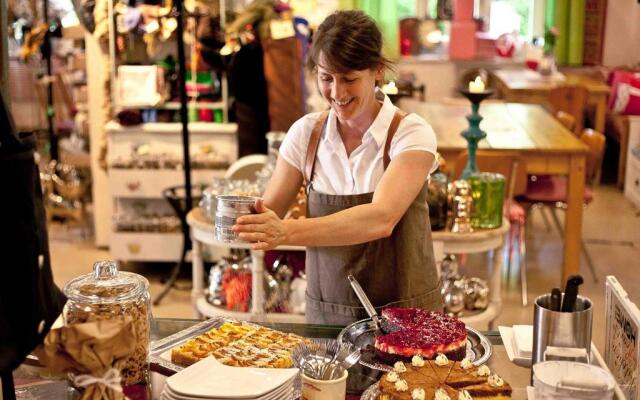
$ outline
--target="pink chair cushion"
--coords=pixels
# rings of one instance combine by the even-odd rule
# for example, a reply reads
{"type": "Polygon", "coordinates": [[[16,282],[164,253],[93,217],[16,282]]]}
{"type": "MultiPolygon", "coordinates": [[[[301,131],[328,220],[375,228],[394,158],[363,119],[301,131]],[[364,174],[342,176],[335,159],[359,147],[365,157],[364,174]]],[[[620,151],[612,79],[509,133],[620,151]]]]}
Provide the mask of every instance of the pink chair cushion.
{"type": "Polygon", "coordinates": [[[640,79],[640,73],[635,73],[630,71],[622,70],[615,70],[609,74],[608,83],[611,88],[610,95],[608,99],[608,108],[613,110],[618,96],[618,89],[621,84],[625,84],[629,85],[635,79],[640,79]]]}
{"type": "Polygon", "coordinates": [[[638,78],[633,78],[627,83],[620,83],[617,88],[616,99],[613,105],[613,111],[614,111],[623,115],[640,115],[640,77],[638,78]]]}
{"type": "Polygon", "coordinates": [[[513,200],[508,210],[507,211],[510,224],[517,224],[524,225],[526,216],[524,209],[520,204],[513,200]]]}
{"type": "MultiPolygon", "coordinates": [[[[537,180],[529,180],[524,198],[529,202],[538,203],[547,203],[566,202],[567,196],[568,180],[566,176],[552,175],[543,175],[541,176],[537,176],[537,180]]],[[[586,204],[590,203],[593,199],[593,190],[586,185],[583,198],[586,204]]]]}

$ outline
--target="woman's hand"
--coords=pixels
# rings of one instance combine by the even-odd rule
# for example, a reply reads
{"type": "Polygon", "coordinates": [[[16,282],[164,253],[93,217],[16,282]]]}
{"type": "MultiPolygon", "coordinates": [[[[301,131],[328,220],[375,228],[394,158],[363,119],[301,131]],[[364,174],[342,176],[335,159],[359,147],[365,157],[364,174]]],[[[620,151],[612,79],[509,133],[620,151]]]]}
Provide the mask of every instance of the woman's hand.
{"type": "Polygon", "coordinates": [[[258,199],[255,204],[256,214],[246,215],[238,218],[233,228],[234,232],[237,232],[240,238],[247,241],[252,242],[252,249],[257,250],[270,250],[284,243],[288,236],[286,226],[276,213],[265,206],[262,199],[258,199]]]}

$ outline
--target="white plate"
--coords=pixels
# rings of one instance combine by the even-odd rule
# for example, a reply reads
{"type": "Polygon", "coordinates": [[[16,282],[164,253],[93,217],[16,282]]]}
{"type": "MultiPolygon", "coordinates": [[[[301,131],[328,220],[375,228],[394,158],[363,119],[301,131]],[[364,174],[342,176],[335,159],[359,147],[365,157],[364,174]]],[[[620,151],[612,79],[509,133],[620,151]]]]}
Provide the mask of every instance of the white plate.
{"type": "MultiPolygon", "coordinates": [[[[274,400],[293,399],[294,389],[293,385],[284,385],[282,388],[263,396],[256,398],[252,398],[252,400],[274,400]]],[[[197,397],[187,397],[179,395],[172,393],[166,386],[161,395],[162,399],[171,400],[217,400],[218,398],[211,397],[207,398],[197,397]]]]}
{"type": "Polygon", "coordinates": [[[513,363],[522,367],[529,368],[531,367],[531,358],[523,357],[519,357],[516,355],[515,346],[513,339],[513,328],[504,326],[498,326],[501,338],[509,359],[513,363]]]}
{"type": "Polygon", "coordinates": [[[258,398],[275,390],[295,377],[298,373],[298,368],[286,369],[244,368],[232,367],[221,364],[214,357],[210,356],[186,368],[167,379],[166,384],[172,392],[187,397],[211,397],[223,399],[235,399],[258,398]]]}
{"type": "MultiPolygon", "coordinates": [[[[262,396],[250,399],[261,400],[269,400],[273,399],[278,398],[279,395],[287,393],[294,390],[295,378],[292,379],[273,391],[268,393],[262,396]]],[[[212,399],[215,400],[219,398],[217,396],[205,397],[188,396],[177,393],[171,389],[168,385],[165,385],[163,393],[166,397],[169,397],[174,400],[203,400],[205,399],[210,400],[212,399]]]]}

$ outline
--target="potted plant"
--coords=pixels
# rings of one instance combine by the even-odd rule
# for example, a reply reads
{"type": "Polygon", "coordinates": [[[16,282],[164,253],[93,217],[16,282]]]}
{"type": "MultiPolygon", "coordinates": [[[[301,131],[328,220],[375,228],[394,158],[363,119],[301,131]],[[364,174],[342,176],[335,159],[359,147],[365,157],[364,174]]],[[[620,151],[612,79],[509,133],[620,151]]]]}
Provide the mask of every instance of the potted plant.
{"type": "Polygon", "coordinates": [[[553,26],[545,29],[544,40],[544,57],[539,65],[538,70],[542,75],[551,75],[556,72],[556,67],[554,51],[557,38],[559,33],[558,27],[553,26]]]}

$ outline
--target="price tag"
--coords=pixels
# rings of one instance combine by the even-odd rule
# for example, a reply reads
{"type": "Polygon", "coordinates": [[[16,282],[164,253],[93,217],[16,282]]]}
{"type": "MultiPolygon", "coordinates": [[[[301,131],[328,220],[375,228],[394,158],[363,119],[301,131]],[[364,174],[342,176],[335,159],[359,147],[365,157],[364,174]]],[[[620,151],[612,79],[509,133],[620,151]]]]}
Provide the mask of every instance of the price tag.
{"type": "Polygon", "coordinates": [[[295,36],[295,32],[292,20],[272,20],[270,23],[271,38],[275,40],[287,38],[295,36]]]}
{"type": "Polygon", "coordinates": [[[640,324],[640,311],[637,307],[629,298],[627,294],[615,277],[608,276],[606,282],[606,307],[605,311],[606,323],[605,350],[604,358],[607,365],[628,400],[640,400],[640,393],[638,385],[638,381],[640,354],[640,346],[638,340],[638,336],[640,324]]]}

